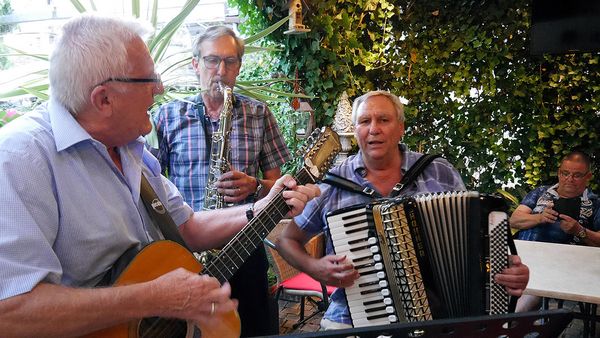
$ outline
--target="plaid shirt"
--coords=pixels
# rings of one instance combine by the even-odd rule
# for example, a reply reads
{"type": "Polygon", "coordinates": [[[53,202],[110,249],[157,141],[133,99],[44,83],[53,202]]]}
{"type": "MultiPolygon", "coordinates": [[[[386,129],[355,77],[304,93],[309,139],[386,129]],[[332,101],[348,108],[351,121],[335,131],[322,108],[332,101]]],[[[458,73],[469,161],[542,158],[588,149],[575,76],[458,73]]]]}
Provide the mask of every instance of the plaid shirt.
{"type": "MultiPolygon", "coordinates": [[[[163,171],[168,172],[169,179],[177,186],[186,201],[195,210],[202,210],[210,160],[210,145],[212,141],[212,133],[218,129],[219,121],[211,121],[205,113],[205,107],[199,94],[182,100],[176,100],[161,106],[153,115],[159,141],[159,149],[157,155],[163,171]]],[[[279,167],[291,158],[273,115],[264,103],[236,94],[232,116],[232,128],[230,136],[231,154],[231,168],[255,177],[261,172],[279,167]]]]}
{"type": "MultiPolygon", "coordinates": [[[[311,234],[317,234],[324,231],[327,233],[327,223],[326,216],[328,212],[338,210],[352,205],[369,203],[372,199],[361,194],[351,192],[325,184],[320,184],[321,195],[308,203],[302,214],[293,219],[299,228],[311,234]]],[[[437,158],[432,162],[414,182],[404,188],[401,194],[403,196],[410,196],[418,193],[448,191],[461,191],[466,189],[459,173],[445,159],[437,158]]],[[[366,170],[360,150],[359,153],[348,158],[337,167],[331,170],[331,172],[351,180],[363,187],[367,187],[376,190],[374,186],[366,179],[366,170]]],[[[332,295],[330,305],[324,316],[328,320],[340,323],[351,324],[351,320],[343,288],[337,289],[332,295]]],[[[405,173],[423,154],[409,151],[405,145],[400,145],[398,150],[402,152],[402,172],[405,173]]],[[[330,238],[328,238],[326,248],[327,254],[332,254],[333,250],[330,238]]]]}

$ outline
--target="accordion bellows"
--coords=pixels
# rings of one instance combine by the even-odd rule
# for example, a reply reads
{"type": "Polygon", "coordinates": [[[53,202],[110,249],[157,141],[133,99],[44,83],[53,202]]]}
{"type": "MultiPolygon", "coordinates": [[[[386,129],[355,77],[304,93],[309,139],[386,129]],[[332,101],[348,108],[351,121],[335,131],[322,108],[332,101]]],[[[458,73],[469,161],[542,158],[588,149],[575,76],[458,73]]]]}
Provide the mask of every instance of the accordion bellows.
{"type": "Polygon", "coordinates": [[[470,192],[449,192],[419,195],[414,197],[379,200],[369,204],[349,207],[327,214],[329,232],[336,254],[346,255],[360,273],[360,277],[352,287],[346,288],[346,296],[354,327],[445,318],[453,318],[477,315],[507,313],[509,309],[509,297],[503,287],[493,282],[492,277],[508,265],[510,235],[506,203],[499,197],[470,192]]]}

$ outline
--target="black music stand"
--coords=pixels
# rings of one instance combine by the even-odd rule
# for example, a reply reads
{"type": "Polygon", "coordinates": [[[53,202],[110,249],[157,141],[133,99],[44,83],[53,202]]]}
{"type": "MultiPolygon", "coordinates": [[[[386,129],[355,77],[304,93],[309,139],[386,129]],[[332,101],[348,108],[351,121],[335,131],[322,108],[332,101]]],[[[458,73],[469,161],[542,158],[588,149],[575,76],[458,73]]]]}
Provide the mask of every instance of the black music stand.
{"type": "Polygon", "coordinates": [[[279,337],[295,337],[299,338],[312,337],[322,337],[345,338],[351,336],[362,338],[396,337],[401,338],[437,338],[441,337],[464,338],[496,338],[500,337],[551,338],[558,337],[572,320],[574,313],[565,309],[557,309],[531,312],[505,314],[501,315],[471,317],[455,319],[445,319],[411,323],[394,324],[337,330],[285,335],[279,337]]]}

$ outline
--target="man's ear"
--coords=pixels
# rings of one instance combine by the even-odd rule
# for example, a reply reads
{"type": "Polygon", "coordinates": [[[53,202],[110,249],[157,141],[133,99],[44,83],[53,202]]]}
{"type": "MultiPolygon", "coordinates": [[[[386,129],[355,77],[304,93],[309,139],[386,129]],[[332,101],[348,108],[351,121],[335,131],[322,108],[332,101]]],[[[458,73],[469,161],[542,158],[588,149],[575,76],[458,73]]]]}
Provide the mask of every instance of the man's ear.
{"type": "Polygon", "coordinates": [[[112,98],[109,93],[107,87],[103,85],[100,85],[95,87],[92,91],[90,95],[92,106],[101,114],[105,116],[109,116],[112,112],[112,98]]]}
{"type": "Polygon", "coordinates": [[[192,60],[192,66],[194,70],[195,73],[198,73],[199,69],[199,57],[193,57],[192,60]]]}

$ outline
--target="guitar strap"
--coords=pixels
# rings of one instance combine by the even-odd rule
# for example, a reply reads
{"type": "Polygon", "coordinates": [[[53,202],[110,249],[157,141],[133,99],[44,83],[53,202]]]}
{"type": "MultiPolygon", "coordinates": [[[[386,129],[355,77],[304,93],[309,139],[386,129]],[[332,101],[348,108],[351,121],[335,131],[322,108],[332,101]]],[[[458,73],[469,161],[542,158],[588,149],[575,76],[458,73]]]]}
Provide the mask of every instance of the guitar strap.
{"type": "Polygon", "coordinates": [[[177,227],[165,206],[160,200],[145,176],[142,173],[141,178],[141,184],[140,195],[149,214],[155,224],[157,224],[165,239],[173,241],[179,244],[190,251],[180,234],[177,227]]]}
{"type": "MultiPolygon", "coordinates": [[[[399,195],[403,189],[413,182],[435,158],[442,157],[438,154],[425,154],[418,159],[403,176],[400,182],[395,185],[390,197],[394,197],[399,195]]],[[[341,176],[329,172],[328,171],[322,181],[323,182],[329,184],[338,188],[357,193],[373,198],[381,198],[382,196],[374,190],[368,187],[364,188],[356,183],[341,176]]]]}
{"type": "MultiPolygon", "coordinates": [[[[157,224],[165,239],[173,241],[179,244],[189,250],[183,239],[179,233],[176,226],[169,213],[162,203],[149,183],[146,177],[142,173],[141,178],[141,184],[140,195],[147,211],[155,224],[157,224]]],[[[95,286],[102,287],[112,285],[139,252],[138,247],[134,246],[124,252],[115,262],[111,268],[106,272],[102,278],[95,286]]]]}

